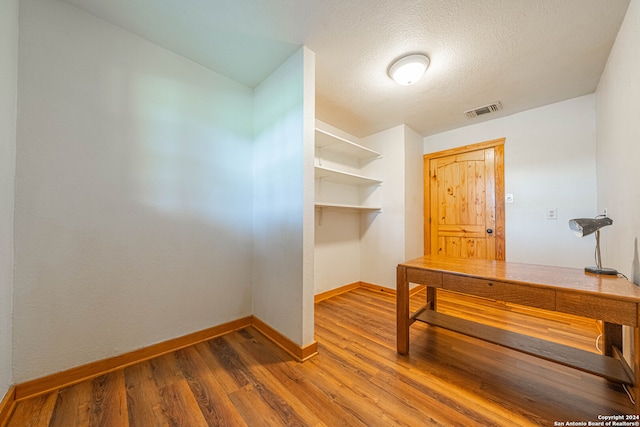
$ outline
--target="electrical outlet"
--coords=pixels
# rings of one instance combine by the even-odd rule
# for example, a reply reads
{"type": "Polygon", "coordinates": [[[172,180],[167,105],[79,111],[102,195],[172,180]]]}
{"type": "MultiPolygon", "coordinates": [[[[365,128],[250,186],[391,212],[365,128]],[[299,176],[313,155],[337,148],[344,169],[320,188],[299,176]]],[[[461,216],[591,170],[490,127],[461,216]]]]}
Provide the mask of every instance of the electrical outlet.
{"type": "Polygon", "coordinates": [[[557,220],[557,209],[555,208],[547,208],[546,211],[546,219],[551,220],[557,220]]]}
{"type": "Polygon", "coordinates": [[[608,210],[605,206],[604,211],[604,216],[607,217],[608,215],[608,210]]]}

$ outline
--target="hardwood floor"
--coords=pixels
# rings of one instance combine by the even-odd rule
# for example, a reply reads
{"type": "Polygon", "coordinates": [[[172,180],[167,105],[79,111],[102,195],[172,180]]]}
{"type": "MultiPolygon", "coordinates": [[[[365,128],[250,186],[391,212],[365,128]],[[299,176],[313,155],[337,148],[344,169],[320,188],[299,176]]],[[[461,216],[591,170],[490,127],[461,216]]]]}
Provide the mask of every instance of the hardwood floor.
{"type": "MultiPolygon", "coordinates": [[[[9,422],[9,426],[233,426],[388,426],[396,425],[487,426],[553,426],[555,421],[598,421],[598,415],[631,414],[632,407],[622,387],[597,377],[446,331],[420,324],[412,325],[410,354],[399,356],[395,349],[395,298],[391,295],[362,288],[316,303],[316,335],[320,354],[306,363],[298,363],[252,328],[236,332],[51,393],[18,402],[9,422]]],[[[443,294],[438,309],[495,325],[509,324],[511,328],[593,351],[597,331],[594,321],[558,315],[553,322],[537,319],[530,310],[487,301],[455,298],[443,294]]],[[[417,306],[424,295],[417,294],[411,301],[417,306]]]]}

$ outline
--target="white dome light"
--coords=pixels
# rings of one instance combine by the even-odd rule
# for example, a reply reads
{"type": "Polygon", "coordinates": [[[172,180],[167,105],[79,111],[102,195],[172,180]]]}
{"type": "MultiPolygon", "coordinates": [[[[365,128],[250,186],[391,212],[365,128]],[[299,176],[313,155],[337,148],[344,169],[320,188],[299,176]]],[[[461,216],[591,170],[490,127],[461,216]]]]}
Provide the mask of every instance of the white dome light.
{"type": "Polygon", "coordinates": [[[391,65],[388,72],[389,75],[393,80],[402,85],[410,85],[419,80],[427,69],[430,63],[429,59],[427,56],[420,54],[414,54],[401,58],[391,65]]]}

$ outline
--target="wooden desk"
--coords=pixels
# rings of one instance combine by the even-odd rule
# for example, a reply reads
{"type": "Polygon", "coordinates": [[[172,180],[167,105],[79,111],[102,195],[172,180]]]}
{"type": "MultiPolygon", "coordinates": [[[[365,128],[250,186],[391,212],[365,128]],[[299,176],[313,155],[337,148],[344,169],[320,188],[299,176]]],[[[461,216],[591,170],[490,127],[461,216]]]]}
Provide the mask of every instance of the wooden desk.
{"type": "Polygon", "coordinates": [[[593,275],[578,269],[484,260],[470,260],[425,256],[397,265],[397,352],[406,355],[409,350],[409,327],[416,320],[458,332],[600,376],[629,386],[636,402],[636,413],[640,413],[640,337],[639,320],[640,288],[629,281],[615,276],[593,275]],[[601,320],[604,322],[603,341],[604,356],[598,354],[479,324],[437,312],[436,292],[438,288],[455,292],[601,320]],[[427,285],[426,304],[413,314],[409,311],[409,283],[427,285]],[[630,367],[622,356],[622,325],[633,327],[634,357],[630,367]]]}

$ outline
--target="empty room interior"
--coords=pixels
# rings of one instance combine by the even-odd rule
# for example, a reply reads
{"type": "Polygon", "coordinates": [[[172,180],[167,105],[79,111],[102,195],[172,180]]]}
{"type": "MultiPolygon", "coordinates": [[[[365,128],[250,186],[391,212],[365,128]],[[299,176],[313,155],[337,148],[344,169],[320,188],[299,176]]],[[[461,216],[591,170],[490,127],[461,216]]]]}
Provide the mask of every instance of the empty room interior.
{"type": "Polygon", "coordinates": [[[339,1],[1,0],[0,15],[0,425],[580,425],[640,425],[640,98],[640,0],[441,1],[429,0],[339,1]]]}

